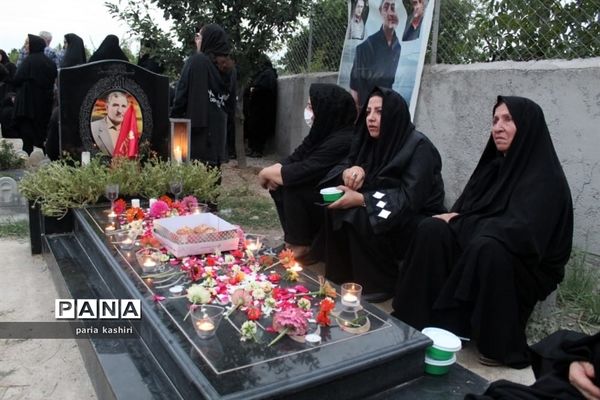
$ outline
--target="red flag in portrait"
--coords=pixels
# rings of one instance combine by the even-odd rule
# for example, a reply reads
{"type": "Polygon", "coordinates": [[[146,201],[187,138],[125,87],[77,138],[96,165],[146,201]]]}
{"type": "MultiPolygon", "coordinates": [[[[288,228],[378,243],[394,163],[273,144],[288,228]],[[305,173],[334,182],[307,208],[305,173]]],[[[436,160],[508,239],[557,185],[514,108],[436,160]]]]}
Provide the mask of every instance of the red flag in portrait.
{"type": "Polygon", "coordinates": [[[132,158],[137,157],[139,148],[138,146],[139,138],[136,115],[134,106],[130,105],[126,112],[122,123],[113,154],[113,157],[120,156],[132,158]]]}

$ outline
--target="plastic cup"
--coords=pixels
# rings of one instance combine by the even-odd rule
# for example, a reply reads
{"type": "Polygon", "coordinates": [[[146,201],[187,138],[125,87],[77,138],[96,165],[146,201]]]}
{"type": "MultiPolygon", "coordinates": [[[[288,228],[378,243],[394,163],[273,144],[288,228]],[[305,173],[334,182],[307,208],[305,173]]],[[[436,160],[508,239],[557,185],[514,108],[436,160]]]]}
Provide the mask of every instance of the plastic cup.
{"type": "Polygon", "coordinates": [[[459,338],[451,332],[443,329],[432,327],[427,327],[422,330],[422,333],[427,336],[433,341],[433,345],[426,349],[426,356],[431,359],[441,361],[447,361],[454,357],[456,352],[460,350],[462,346],[459,338]]]}
{"type": "Polygon", "coordinates": [[[334,187],[329,187],[320,190],[320,194],[321,194],[324,202],[329,203],[334,202],[343,196],[343,191],[334,187]]]}
{"type": "Polygon", "coordinates": [[[448,373],[450,368],[456,361],[456,357],[454,354],[451,359],[442,361],[440,360],[435,360],[428,357],[425,358],[425,373],[432,375],[444,375],[448,373]]]}

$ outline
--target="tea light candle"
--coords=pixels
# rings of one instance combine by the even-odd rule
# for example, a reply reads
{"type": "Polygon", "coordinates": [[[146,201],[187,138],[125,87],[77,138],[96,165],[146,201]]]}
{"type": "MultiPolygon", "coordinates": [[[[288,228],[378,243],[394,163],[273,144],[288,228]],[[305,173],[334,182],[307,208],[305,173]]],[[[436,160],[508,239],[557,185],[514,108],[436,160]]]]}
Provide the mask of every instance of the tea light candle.
{"type": "Polygon", "coordinates": [[[111,210],[112,211],[108,214],[108,218],[111,219],[116,218],[116,216],[117,216],[115,212],[111,210]]]}
{"type": "Polygon", "coordinates": [[[174,150],[174,157],[175,161],[177,164],[181,164],[182,162],[182,150],[180,146],[176,146],[176,147],[174,150]]]}
{"type": "Polygon", "coordinates": [[[123,239],[119,244],[121,248],[126,250],[132,248],[134,244],[134,242],[131,238],[127,237],[128,238],[123,239]]]}
{"type": "Polygon", "coordinates": [[[81,153],[81,165],[84,166],[89,164],[90,162],[90,152],[89,152],[86,151],[81,153]]]}
{"type": "Polygon", "coordinates": [[[176,285],[170,288],[169,287],[169,292],[173,295],[179,295],[183,292],[184,288],[182,285],[176,285]]]}
{"type": "Polygon", "coordinates": [[[131,202],[131,207],[134,208],[140,208],[140,199],[132,199],[131,202]]]}
{"type": "Polygon", "coordinates": [[[194,206],[192,207],[191,208],[191,213],[195,215],[201,214],[201,211],[199,206],[194,206]]]}
{"type": "Polygon", "coordinates": [[[146,267],[154,267],[156,266],[156,262],[151,258],[150,257],[146,257],[143,262],[143,266],[146,267]]]}
{"type": "Polygon", "coordinates": [[[358,302],[358,297],[350,293],[346,293],[342,298],[342,303],[349,305],[356,305],[358,302]]]}
{"type": "Polygon", "coordinates": [[[197,325],[197,329],[203,333],[209,333],[215,329],[215,326],[213,322],[209,319],[202,319],[196,322],[197,325]]]}
{"type": "Polygon", "coordinates": [[[111,224],[105,227],[105,232],[111,232],[115,230],[116,228],[114,224],[111,224]]]}

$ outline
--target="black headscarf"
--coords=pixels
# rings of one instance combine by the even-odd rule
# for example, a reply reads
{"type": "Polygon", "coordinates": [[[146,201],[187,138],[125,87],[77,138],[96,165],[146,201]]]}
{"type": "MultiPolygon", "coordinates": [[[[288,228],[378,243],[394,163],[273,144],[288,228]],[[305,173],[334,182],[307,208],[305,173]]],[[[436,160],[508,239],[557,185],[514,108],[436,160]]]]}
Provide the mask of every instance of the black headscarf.
{"type": "Polygon", "coordinates": [[[347,91],[335,84],[314,83],[310,86],[309,93],[314,116],[314,120],[309,133],[305,140],[312,146],[316,146],[326,138],[331,133],[346,127],[353,125],[356,118],[356,109],[352,97],[347,91]]]}
{"type": "Polygon", "coordinates": [[[506,105],[517,128],[514,139],[505,155],[498,151],[491,135],[479,162],[464,190],[452,209],[461,215],[451,220],[451,227],[456,233],[460,244],[465,245],[473,236],[486,236],[496,238],[528,267],[538,267],[532,271],[541,287],[540,293],[534,294],[542,298],[552,291],[563,277],[565,265],[569,258],[572,244],[573,222],[573,210],[569,186],[554,148],[542,110],[537,104],[527,98],[499,96],[493,111],[502,103],[506,105]]]}
{"type": "Polygon", "coordinates": [[[86,63],[86,57],[84,44],[82,39],[77,35],[73,33],[69,33],[64,36],[67,44],[67,48],[64,55],[63,59],[60,65],[62,67],[70,67],[86,63]]]}
{"type": "Polygon", "coordinates": [[[117,60],[130,61],[122,50],[119,45],[119,40],[117,36],[110,34],[112,35],[107,35],[99,47],[90,58],[89,62],[104,60],[117,60]]]}
{"type": "Polygon", "coordinates": [[[201,29],[202,39],[200,51],[207,54],[220,55],[229,55],[231,50],[227,34],[219,24],[208,24],[201,29]]]}
{"type": "Polygon", "coordinates": [[[357,132],[359,133],[354,142],[349,156],[352,165],[361,166],[365,171],[365,189],[371,183],[375,183],[374,178],[380,176],[382,171],[397,155],[404,145],[410,135],[416,130],[412,123],[408,105],[401,95],[390,89],[376,88],[369,95],[368,99],[379,93],[383,99],[380,126],[380,135],[376,140],[369,135],[366,120],[368,101],[363,106],[358,118],[357,132]]]}
{"type": "Polygon", "coordinates": [[[2,65],[7,69],[9,75],[7,81],[11,81],[16,71],[16,65],[10,61],[10,60],[7,54],[4,50],[0,49],[1,61],[2,65]]]}

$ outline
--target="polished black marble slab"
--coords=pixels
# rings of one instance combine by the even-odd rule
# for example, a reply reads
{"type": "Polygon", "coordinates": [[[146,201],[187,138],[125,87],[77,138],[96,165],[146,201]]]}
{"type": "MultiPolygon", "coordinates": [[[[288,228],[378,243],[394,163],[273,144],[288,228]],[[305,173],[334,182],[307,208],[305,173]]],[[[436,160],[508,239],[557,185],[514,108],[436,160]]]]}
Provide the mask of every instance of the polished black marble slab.
{"type": "MultiPolygon", "coordinates": [[[[75,234],[85,249],[94,267],[116,298],[142,298],[143,317],[138,333],[184,398],[268,398],[272,397],[301,398],[330,395],[341,395],[345,398],[362,398],[421,376],[423,372],[424,349],[430,342],[428,338],[412,328],[370,305],[364,305],[372,325],[368,332],[358,335],[348,333],[335,326],[321,331],[322,344],[314,347],[285,338],[270,348],[265,346],[275,334],[267,334],[263,343],[241,343],[238,330],[244,318],[234,315],[223,323],[213,339],[203,340],[196,336],[189,321],[183,321],[183,316],[187,310],[187,300],[182,299],[153,302],[153,295],[162,294],[143,278],[132,252],[125,252],[117,248],[103,232],[106,222],[106,214],[101,206],[75,211],[75,234]]],[[[310,289],[316,289],[318,283],[308,274],[301,274],[301,282],[310,289]]]]}

